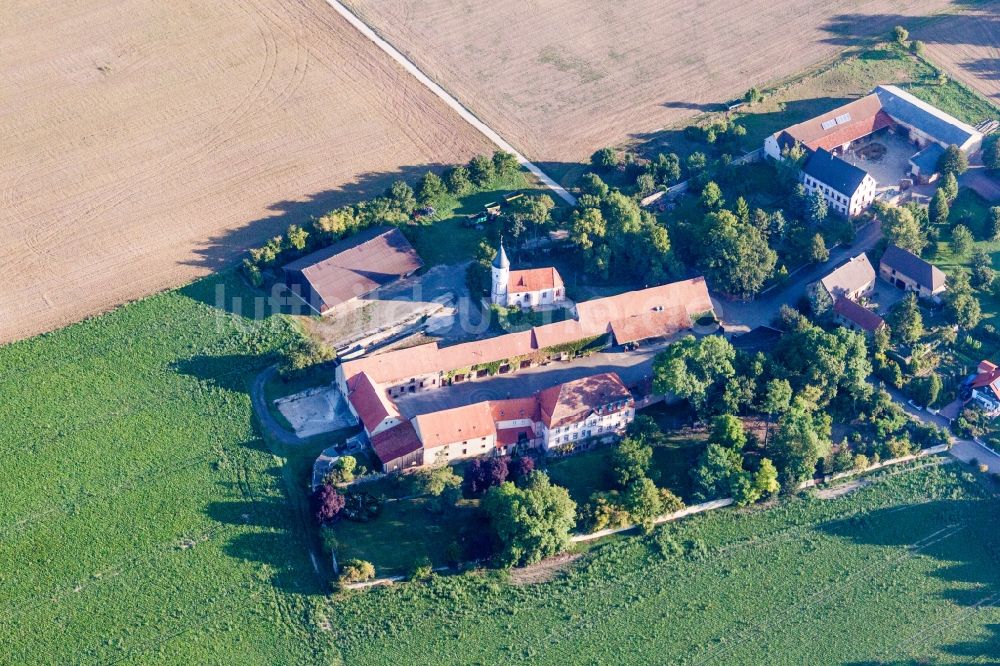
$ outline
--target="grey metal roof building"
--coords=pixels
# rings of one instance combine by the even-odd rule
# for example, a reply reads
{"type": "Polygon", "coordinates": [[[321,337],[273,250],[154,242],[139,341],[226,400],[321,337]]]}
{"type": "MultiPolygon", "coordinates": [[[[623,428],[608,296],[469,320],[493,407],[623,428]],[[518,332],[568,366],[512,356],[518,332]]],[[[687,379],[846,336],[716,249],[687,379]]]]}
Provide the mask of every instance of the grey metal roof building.
{"type": "Polygon", "coordinates": [[[932,106],[901,89],[891,85],[879,85],[874,92],[881,102],[882,110],[889,114],[896,122],[913,127],[922,132],[944,146],[955,145],[968,152],[977,148],[982,143],[982,135],[969,125],[932,106]]]}

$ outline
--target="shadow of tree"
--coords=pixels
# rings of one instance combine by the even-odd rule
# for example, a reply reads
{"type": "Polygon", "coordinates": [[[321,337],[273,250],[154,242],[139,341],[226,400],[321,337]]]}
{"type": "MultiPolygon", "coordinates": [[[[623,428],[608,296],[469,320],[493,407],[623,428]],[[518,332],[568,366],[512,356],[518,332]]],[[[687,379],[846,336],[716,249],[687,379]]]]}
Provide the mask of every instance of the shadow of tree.
{"type": "MultiPolygon", "coordinates": [[[[932,558],[944,564],[928,574],[948,584],[939,596],[959,608],[943,616],[934,618],[908,636],[889,637],[884,648],[886,653],[915,653],[922,655],[937,650],[954,655],[982,659],[1000,654],[1000,638],[995,625],[987,625],[992,635],[977,643],[965,642],[951,645],[941,642],[947,639],[947,632],[960,624],[974,621],[976,609],[1000,604],[1000,535],[993,527],[999,503],[995,497],[961,500],[939,500],[898,508],[885,509],[820,526],[819,531],[859,544],[901,548],[912,554],[932,558]]],[[[927,663],[922,657],[911,659],[855,663],[904,664],[927,663]]]]}
{"type": "Polygon", "coordinates": [[[269,356],[246,354],[210,355],[200,354],[172,363],[170,368],[175,372],[193,377],[210,385],[230,391],[242,393],[248,393],[255,371],[262,370],[274,360],[269,356]]]}
{"type": "Polygon", "coordinates": [[[953,44],[964,44],[978,46],[996,46],[995,37],[990,41],[989,35],[995,36],[1000,28],[1000,18],[995,13],[995,3],[972,0],[957,0],[951,4],[956,9],[984,9],[975,13],[979,24],[977,31],[939,31],[932,28],[938,21],[949,18],[947,14],[928,17],[919,17],[888,13],[875,14],[855,13],[843,13],[830,18],[821,28],[831,35],[821,41],[828,44],[843,46],[854,46],[870,44],[883,39],[897,24],[910,28],[912,36],[928,43],[953,44]]]}

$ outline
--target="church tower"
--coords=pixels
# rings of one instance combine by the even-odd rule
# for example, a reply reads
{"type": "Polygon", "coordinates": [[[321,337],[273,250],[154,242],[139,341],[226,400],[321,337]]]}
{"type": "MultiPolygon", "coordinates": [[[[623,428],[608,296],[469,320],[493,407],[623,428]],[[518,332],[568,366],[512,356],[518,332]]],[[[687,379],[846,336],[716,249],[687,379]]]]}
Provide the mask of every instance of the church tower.
{"type": "Polygon", "coordinates": [[[498,305],[507,306],[508,285],[510,270],[510,263],[503,246],[501,238],[498,252],[492,264],[491,271],[492,282],[491,289],[491,302],[498,305]]]}

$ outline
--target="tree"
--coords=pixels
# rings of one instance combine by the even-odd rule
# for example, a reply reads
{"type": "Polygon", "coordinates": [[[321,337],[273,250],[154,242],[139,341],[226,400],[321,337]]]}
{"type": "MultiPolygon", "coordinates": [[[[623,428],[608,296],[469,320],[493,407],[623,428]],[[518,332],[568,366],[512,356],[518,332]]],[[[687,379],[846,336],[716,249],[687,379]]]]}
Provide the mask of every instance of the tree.
{"type": "Polygon", "coordinates": [[[708,442],[739,451],[743,449],[747,442],[747,436],[742,423],[739,418],[728,414],[716,417],[713,421],[709,432],[708,442]]]}
{"type": "Polygon", "coordinates": [[[336,356],[335,350],[327,345],[318,341],[311,337],[303,335],[298,335],[286,347],[278,364],[278,371],[281,378],[289,379],[298,375],[311,366],[333,360],[336,356]]]}
{"type": "Polygon", "coordinates": [[[989,240],[995,241],[1000,240],[1000,206],[995,206],[990,208],[987,218],[987,228],[989,236],[989,240]]]}
{"type": "Polygon", "coordinates": [[[506,481],[509,473],[507,458],[490,458],[485,460],[475,459],[469,462],[466,467],[463,480],[463,489],[468,496],[477,496],[492,488],[500,485],[506,481]]]}
{"type": "Polygon", "coordinates": [[[416,200],[414,192],[411,186],[402,180],[397,180],[392,185],[387,192],[387,195],[396,209],[408,215],[412,213],[416,206],[416,200]]]}
{"type": "Polygon", "coordinates": [[[438,497],[448,489],[454,489],[460,487],[462,483],[462,479],[456,474],[451,466],[445,465],[437,467],[421,469],[414,474],[417,481],[417,491],[434,497],[438,497]]]}
{"type": "Polygon", "coordinates": [[[323,484],[313,492],[310,498],[313,515],[320,525],[328,524],[336,518],[345,505],[345,498],[331,485],[323,484]]]}
{"type": "Polygon", "coordinates": [[[992,171],[1000,170],[1000,139],[996,136],[990,136],[984,142],[982,153],[982,159],[985,167],[992,171]]]}
{"type": "Polygon", "coordinates": [[[513,459],[509,466],[509,478],[516,483],[520,484],[526,480],[535,469],[535,459],[530,456],[522,455],[513,459]]]}
{"type": "Polygon", "coordinates": [[[780,489],[780,484],[778,480],[778,473],[774,463],[767,457],[761,459],[758,470],[754,476],[754,486],[759,495],[764,497],[776,494],[780,489]]]}
{"type": "Polygon", "coordinates": [[[632,519],[648,533],[654,527],[656,518],[662,514],[663,510],[660,493],[653,482],[647,478],[642,478],[634,481],[629,485],[624,494],[624,504],[632,519]]]}
{"type": "Polygon", "coordinates": [[[943,175],[938,190],[943,190],[949,204],[953,203],[956,199],[959,193],[959,185],[955,173],[950,172],[943,175]]]}
{"type": "Polygon", "coordinates": [[[286,237],[287,247],[292,250],[297,251],[301,251],[306,248],[309,235],[309,232],[298,225],[292,224],[287,228],[286,237]]]}
{"type": "Polygon", "coordinates": [[[748,224],[741,224],[731,212],[723,210],[706,215],[704,226],[707,231],[706,246],[702,251],[701,264],[706,277],[716,289],[726,293],[745,298],[755,295],[773,274],[777,259],[777,253],[769,247],[766,239],[758,229],[748,224]]]}
{"type": "Polygon", "coordinates": [[[349,483],[353,481],[355,477],[355,471],[357,467],[357,461],[353,456],[348,455],[340,457],[335,461],[326,477],[331,484],[345,483],[349,483]]]}
{"type": "Polygon", "coordinates": [[[570,531],[575,525],[576,506],[565,488],[551,484],[547,475],[538,470],[531,474],[524,488],[519,488],[509,481],[490,490],[482,500],[482,507],[488,519],[495,546],[495,559],[502,566],[521,566],[533,563],[563,551],[570,542],[570,531]]]}
{"type": "Polygon", "coordinates": [[[786,413],[790,407],[792,396],[792,389],[788,379],[771,379],[766,385],[764,401],[761,406],[762,410],[772,418],[776,415],[786,413]]]}
{"type": "Polygon", "coordinates": [[[825,453],[823,444],[816,430],[812,416],[803,404],[797,404],[783,417],[769,448],[773,452],[776,465],[780,473],[781,485],[787,489],[793,489],[801,482],[811,477],[815,472],[817,462],[825,453]]]}
{"type": "Polygon", "coordinates": [[[621,162],[621,158],[615,150],[609,147],[600,149],[593,154],[591,158],[591,165],[599,170],[609,171],[618,167],[621,162]]]}
{"type": "Polygon", "coordinates": [[[749,206],[744,198],[741,196],[737,198],[735,206],[734,212],[738,220],[741,224],[750,224],[750,210],[749,206]]]}
{"type": "Polygon", "coordinates": [[[959,223],[952,230],[952,237],[950,243],[951,248],[954,253],[958,255],[965,255],[969,253],[974,246],[974,239],[968,227],[959,223]]]}
{"type": "Polygon", "coordinates": [[[817,232],[813,237],[810,245],[809,260],[813,263],[822,263],[828,260],[830,255],[822,235],[817,232]]]}
{"type": "Polygon", "coordinates": [[[472,186],[468,168],[460,165],[449,169],[445,172],[444,181],[449,193],[455,196],[461,196],[466,194],[471,190],[472,186]]]}
{"type": "Polygon", "coordinates": [[[808,202],[808,217],[810,222],[814,225],[820,225],[826,220],[828,213],[828,207],[826,199],[821,192],[817,189],[810,196],[808,202]]]}
{"type": "Polygon", "coordinates": [[[749,104],[753,104],[758,103],[763,100],[764,96],[762,92],[756,87],[752,87],[748,89],[744,96],[744,101],[749,104]]]}
{"type": "Polygon", "coordinates": [[[622,488],[626,488],[635,481],[647,477],[653,453],[652,447],[645,443],[643,439],[635,437],[625,437],[612,452],[612,473],[616,484],[622,488]]]}
{"type": "Polygon", "coordinates": [[[507,179],[518,173],[520,169],[520,165],[515,155],[506,151],[498,150],[492,155],[492,160],[496,177],[502,179],[507,179]]]}
{"type": "Polygon", "coordinates": [[[692,472],[697,497],[707,500],[731,496],[734,491],[733,485],[735,480],[743,474],[743,463],[742,456],[738,450],[710,443],[706,448],[699,460],[699,464],[692,472]]]}
{"type": "Polygon", "coordinates": [[[909,34],[907,29],[900,25],[896,25],[893,29],[893,38],[898,44],[904,45],[908,39],[909,34]]]}
{"type": "Polygon", "coordinates": [[[655,161],[649,164],[648,168],[656,183],[660,185],[667,186],[673,185],[679,181],[681,177],[681,169],[679,157],[674,153],[665,154],[659,153],[655,161]]]}
{"type": "Polygon", "coordinates": [[[944,176],[949,174],[962,175],[968,168],[968,158],[957,145],[951,144],[945,151],[939,159],[937,166],[938,172],[944,176]]]}
{"type": "Polygon", "coordinates": [[[468,165],[468,172],[470,180],[478,187],[483,188],[490,184],[496,177],[494,162],[488,157],[484,155],[476,155],[470,161],[468,165]]]}
{"type": "Polygon", "coordinates": [[[925,44],[920,40],[915,40],[910,44],[910,49],[913,54],[919,57],[923,57],[925,53],[925,44]]]}
{"type": "Polygon", "coordinates": [[[705,210],[712,211],[720,209],[724,204],[721,190],[717,184],[713,181],[709,181],[702,190],[700,201],[702,206],[705,210]]]}
{"type": "Polygon", "coordinates": [[[930,406],[936,401],[942,388],[942,382],[940,378],[935,372],[928,376],[913,380],[910,384],[911,395],[917,403],[923,406],[930,406]]]}
{"type": "Polygon", "coordinates": [[[707,336],[697,341],[692,335],[687,337],[671,345],[656,356],[653,366],[654,380],[654,391],[663,394],[670,393],[682,399],[688,399],[697,409],[703,406],[709,390],[719,381],[733,376],[735,372],[733,365],[735,358],[735,350],[729,341],[720,336],[707,336]]]}
{"type": "Polygon", "coordinates": [[[943,225],[947,223],[950,212],[947,195],[941,186],[935,192],[929,205],[929,218],[931,223],[937,225],[943,225]]]}
{"type": "Polygon", "coordinates": [[[995,272],[992,267],[992,260],[989,254],[981,248],[976,248],[972,253],[970,264],[972,271],[972,284],[980,288],[987,288],[992,284],[995,277],[995,272]]]}
{"type": "Polygon", "coordinates": [[[893,333],[903,342],[911,344],[917,341],[923,334],[923,321],[915,293],[911,292],[896,306],[891,317],[893,333]]]}
{"type": "Polygon", "coordinates": [[[945,295],[945,313],[951,322],[964,329],[971,329],[978,325],[981,318],[981,309],[979,301],[973,294],[968,274],[960,270],[948,278],[948,289],[945,295]]]}
{"type": "Polygon", "coordinates": [[[588,172],[581,177],[580,184],[580,189],[583,194],[591,195],[600,198],[606,197],[609,192],[609,188],[605,182],[595,173],[588,172]]]}
{"type": "Polygon", "coordinates": [[[878,205],[877,209],[882,220],[882,230],[887,239],[898,246],[919,255],[928,242],[917,220],[910,209],[903,207],[895,207],[878,205]]]}
{"type": "Polygon", "coordinates": [[[524,196],[517,200],[512,207],[514,216],[519,217],[530,222],[537,227],[547,224],[550,220],[551,212],[555,205],[553,199],[548,195],[536,195],[524,196]]]}
{"type": "Polygon", "coordinates": [[[363,582],[373,579],[375,575],[375,570],[374,565],[367,561],[356,559],[350,559],[343,563],[340,569],[340,580],[347,583],[358,582],[363,582]]]}
{"type": "Polygon", "coordinates": [[[425,206],[433,204],[437,202],[445,195],[447,190],[443,181],[435,172],[427,172],[421,179],[418,187],[417,198],[420,204],[425,206]]]}

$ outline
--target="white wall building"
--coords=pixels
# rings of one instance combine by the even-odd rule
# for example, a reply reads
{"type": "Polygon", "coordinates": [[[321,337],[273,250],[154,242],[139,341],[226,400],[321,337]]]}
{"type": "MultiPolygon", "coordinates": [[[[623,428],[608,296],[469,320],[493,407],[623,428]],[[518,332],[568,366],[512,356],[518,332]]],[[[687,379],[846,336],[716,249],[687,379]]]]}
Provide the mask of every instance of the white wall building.
{"type": "Polygon", "coordinates": [[[565,301],[565,288],[561,276],[554,267],[549,267],[521,270],[511,270],[509,261],[501,240],[500,246],[491,268],[491,303],[507,307],[519,307],[523,309],[530,309],[538,306],[556,304],[565,301]]]}

